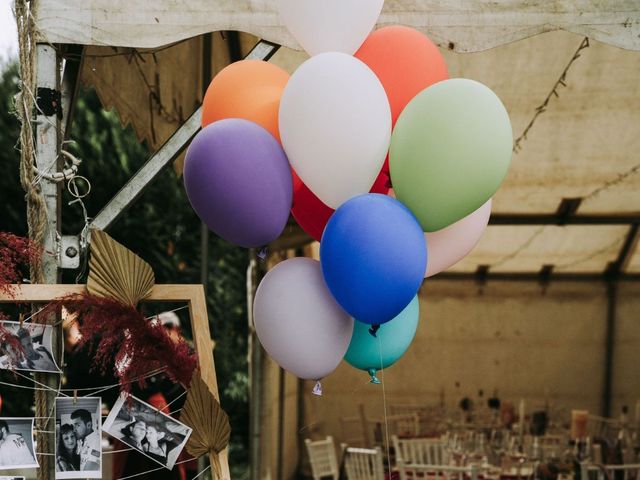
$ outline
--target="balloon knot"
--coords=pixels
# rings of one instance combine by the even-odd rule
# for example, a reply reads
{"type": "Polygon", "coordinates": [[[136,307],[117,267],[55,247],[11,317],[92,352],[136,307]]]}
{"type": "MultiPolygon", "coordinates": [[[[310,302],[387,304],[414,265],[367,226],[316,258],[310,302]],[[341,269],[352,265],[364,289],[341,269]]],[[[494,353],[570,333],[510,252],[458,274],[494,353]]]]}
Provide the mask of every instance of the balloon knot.
{"type": "Polygon", "coordinates": [[[266,257],[268,252],[268,247],[266,246],[264,246],[258,251],[257,256],[260,260],[265,260],[266,257]]]}
{"type": "Polygon", "coordinates": [[[379,379],[377,378],[376,373],[377,375],[377,371],[375,368],[371,368],[367,370],[370,376],[370,383],[373,384],[379,384],[381,383],[379,379]]]}
{"type": "Polygon", "coordinates": [[[380,328],[380,325],[372,325],[368,331],[374,338],[377,338],[377,332],[380,328]]]}
{"type": "Polygon", "coordinates": [[[317,380],[313,388],[312,393],[313,394],[318,396],[322,396],[323,392],[322,390],[322,386],[320,380],[317,380]]]}
{"type": "Polygon", "coordinates": [[[393,188],[392,182],[390,178],[387,178],[386,182],[385,183],[385,188],[391,189],[392,188],[393,188]]]}

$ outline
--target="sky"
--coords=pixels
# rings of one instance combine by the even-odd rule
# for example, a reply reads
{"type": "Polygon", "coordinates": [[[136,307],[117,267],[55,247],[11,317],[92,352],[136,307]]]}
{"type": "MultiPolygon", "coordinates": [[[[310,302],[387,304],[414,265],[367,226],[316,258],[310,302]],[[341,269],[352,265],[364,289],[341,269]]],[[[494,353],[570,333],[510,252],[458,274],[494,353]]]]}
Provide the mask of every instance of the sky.
{"type": "Polygon", "coordinates": [[[0,59],[3,61],[10,57],[16,58],[18,50],[16,25],[12,10],[13,0],[0,0],[0,59]]]}

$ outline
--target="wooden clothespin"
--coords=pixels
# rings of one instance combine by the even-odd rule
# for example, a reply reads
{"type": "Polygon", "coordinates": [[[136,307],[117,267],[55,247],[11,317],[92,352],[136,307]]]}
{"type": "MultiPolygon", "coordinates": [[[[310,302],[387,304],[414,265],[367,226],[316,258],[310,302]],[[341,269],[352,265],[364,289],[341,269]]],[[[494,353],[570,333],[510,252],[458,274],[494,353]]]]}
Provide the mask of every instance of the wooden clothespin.
{"type": "Polygon", "coordinates": [[[24,313],[20,313],[19,316],[19,324],[20,328],[23,328],[24,318],[24,313]]]}
{"type": "Polygon", "coordinates": [[[74,405],[77,404],[77,389],[74,389],[73,392],[73,403],[74,405]]]}

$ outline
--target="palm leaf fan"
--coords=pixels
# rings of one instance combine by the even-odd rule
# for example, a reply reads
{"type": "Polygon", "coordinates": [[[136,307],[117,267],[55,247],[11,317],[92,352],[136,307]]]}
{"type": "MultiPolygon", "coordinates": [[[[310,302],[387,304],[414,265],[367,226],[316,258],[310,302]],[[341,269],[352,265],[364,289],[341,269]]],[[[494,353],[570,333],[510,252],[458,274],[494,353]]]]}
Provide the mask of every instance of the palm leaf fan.
{"type": "Polygon", "coordinates": [[[212,454],[212,466],[217,478],[221,478],[220,464],[217,456],[228,446],[231,430],[228,417],[208,387],[202,379],[199,370],[194,370],[186,400],[179,420],[194,429],[186,445],[187,452],[196,458],[205,454],[212,454]]]}
{"type": "Polygon", "coordinates": [[[117,242],[104,232],[100,230],[91,230],[91,256],[89,264],[90,270],[87,283],[87,289],[91,294],[103,297],[113,298],[126,305],[136,306],[141,300],[148,297],[155,282],[154,273],[150,265],[125,247],[117,242]]]}

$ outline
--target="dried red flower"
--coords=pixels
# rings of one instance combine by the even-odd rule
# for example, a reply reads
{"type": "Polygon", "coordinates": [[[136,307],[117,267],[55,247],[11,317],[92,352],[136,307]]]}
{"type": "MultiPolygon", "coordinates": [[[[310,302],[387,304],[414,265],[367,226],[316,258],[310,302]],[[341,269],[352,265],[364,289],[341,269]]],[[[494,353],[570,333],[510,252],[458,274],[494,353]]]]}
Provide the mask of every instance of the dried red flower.
{"type": "MultiPolygon", "coordinates": [[[[25,352],[24,348],[18,337],[10,331],[0,323],[0,354],[4,355],[10,353],[9,349],[16,353],[24,354],[25,352]]],[[[3,320],[7,318],[5,314],[0,311],[0,320],[3,320]]]]}
{"type": "Polygon", "coordinates": [[[6,293],[10,293],[10,289],[9,285],[22,283],[22,279],[28,275],[29,265],[38,263],[41,259],[42,249],[27,238],[17,236],[10,233],[0,232],[0,290],[6,293]]]}
{"type": "Polygon", "coordinates": [[[176,343],[171,339],[163,326],[156,322],[152,322],[133,306],[123,304],[114,299],[84,293],[79,295],[72,295],[55,300],[38,314],[44,316],[53,314],[63,307],[71,314],[76,314],[81,335],[79,347],[89,344],[90,348],[94,353],[94,369],[107,373],[111,368],[119,379],[121,390],[129,393],[132,383],[137,381],[144,386],[144,378],[151,372],[162,369],[172,381],[188,386],[193,372],[197,365],[197,358],[187,343],[182,339],[176,343]]]}

